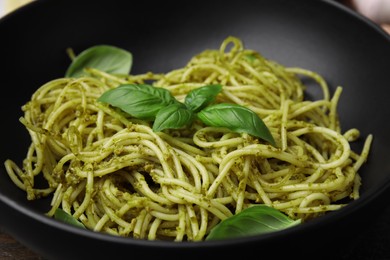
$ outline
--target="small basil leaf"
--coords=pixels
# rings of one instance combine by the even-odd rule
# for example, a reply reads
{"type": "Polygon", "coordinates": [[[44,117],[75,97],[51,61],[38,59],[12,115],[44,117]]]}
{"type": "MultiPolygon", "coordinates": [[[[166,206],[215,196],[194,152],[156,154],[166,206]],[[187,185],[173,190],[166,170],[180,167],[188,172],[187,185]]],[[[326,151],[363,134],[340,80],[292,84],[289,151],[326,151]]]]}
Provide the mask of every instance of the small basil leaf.
{"type": "Polygon", "coordinates": [[[212,126],[221,127],[225,127],[235,132],[245,132],[269,142],[270,143],[275,146],[275,142],[272,135],[267,127],[260,117],[254,112],[246,107],[235,104],[221,103],[207,107],[199,112],[197,115],[200,120],[207,125],[212,126]]]}
{"type": "Polygon", "coordinates": [[[156,116],[153,126],[153,131],[157,132],[161,131],[165,129],[176,129],[181,128],[191,123],[195,114],[190,110],[180,103],[176,103],[160,109],[156,116]]]}
{"type": "Polygon", "coordinates": [[[212,228],[205,240],[212,240],[236,238],[241,237],[254,235],[258,235],[281,230],[294,226],[301,223],[301,219],[294,220],[276,209],[265,205],[257,205],[245,209],[239,213],[222,221],[212,228]]]}
{"type": "Polygon", "coordinates": [[[65,77],[80,77],[86,75],[84,69],[89,67],[101,70],[108,73],[115,74],[129,74],[130,70],[131,70],[133,57],[131,53],[123,49],[114,46],[106,45],[98,45],[89,48],[83,51],[73,59],[71,63],[66,72],[65,77]]]}
{"type": "Polygon", "coordinates": [[[158,111],[162,108],[168,105],[173,103],[178,102],[171,94],[167,89],[160,88],[145,84],[125,84],[109,90],[103,93],[98,99],[98,101],[107,103],[112,105],[121,109],[127,113],[139,119],[152,119],[156,116],[158,111]]]}
{"type": "Polygon", "coordinates": [[[215,100],[216,96],[220,93],[222,89],[222,85],[208,85],[206,86],[194,89],[188,93],[185,99],[184,103],[187,107],[189,109],[195,112],[196,112],[202,109],[208,105],[215,100]]]}
{"type": "Polygon", "coordinates": [[[57,208],[54,214],[54,218],[61,221],[74,226],[87,229],[86,228],[81,222],[76,219],[71,215],[62,209],[61,208],[57,208]]]}
{"type": "Polygon", "coordinates": [[[248,54],[244,57],[249,61],[252,62],[256,60],[257,59],[256,56],[255,56],[252,54],[248,54]]]}

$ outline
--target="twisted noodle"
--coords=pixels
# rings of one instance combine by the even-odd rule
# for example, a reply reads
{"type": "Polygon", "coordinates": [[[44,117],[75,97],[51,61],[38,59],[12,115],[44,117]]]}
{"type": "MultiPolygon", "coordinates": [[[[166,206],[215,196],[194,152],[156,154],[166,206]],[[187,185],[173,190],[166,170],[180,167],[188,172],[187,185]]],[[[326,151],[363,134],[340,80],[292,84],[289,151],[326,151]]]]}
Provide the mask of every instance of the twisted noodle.
{"type": "Polygon", "coordinates": [[[367,136],[360,155],[351,150],[350,142],[357,140],[360,134],[358,129],[351,129],[342,134],[337,113],[337,105],[343,88],[338,87],[332,97],[324,79],[316,73],[300,68],[288,68],[267,59],[256,52],[245,48],[239,38],[229,37],[222,42],[219,50],[206,50],[191,59],[186,66],[164,74],[151,73],[123,76],[110,75],[95,69],[89,69],[90,76],[79,78],[62,78],[50,81],[35,92],[29,102],[23,106],[24,115],[21,120],[31,136],[31,143],[21,169],[11,159],[4,162],[10,177],[18,187],[26,191],[29,201],[52,194],[51,210],[46,214],[52,217],[58,206],[77,218],[89,229],[117,235],[151,240],[202,241],[214,225],[253,204],[267,204],[294,218],[306,221],[342,207],[351,199],[357,199],[359,195],[360,179],[358,171],[367,159],[372,139],[372,135],[367,136]],[[102,93],[123,83],[146,83],[168,89],[179,101],[183,101],[186,94],[192,89],[209,84],[223,84],[223,91],[217,96],[217,102],[229,102],[247,106],[259,115],[269,128],[276,142],[277,148],[247,134],[236,134],[224,128],[205,127],[197,121],[190,129],[153,132],[148,122],[135,119],[116,109],[95,101],[102,93]],[[304,98],[305,87],[299,76],[312,78],[322,90],[323,99],[309,101],[304,98]],[[37,175],[42,175],[47,182],[47,188],[38,188],[36,182],[37,175]]]}

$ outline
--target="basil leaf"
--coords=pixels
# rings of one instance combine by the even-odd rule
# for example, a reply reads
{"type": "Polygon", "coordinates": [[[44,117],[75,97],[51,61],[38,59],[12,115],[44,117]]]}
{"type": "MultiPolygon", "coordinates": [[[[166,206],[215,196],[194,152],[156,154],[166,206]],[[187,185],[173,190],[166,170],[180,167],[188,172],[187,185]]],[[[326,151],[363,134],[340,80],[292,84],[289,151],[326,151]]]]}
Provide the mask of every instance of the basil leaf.
{"type": "Polygon", "coordinates": [[[212,240],[236,238],[241,237],[255,235],[259,235],[285,229],[301,223],[301,219],[294,220],[276,209],[265,205],[257,205],[245,209],[239,213],[222,221],[212,228],[205,240],[212,240]]]}
{"type": "Polygon", "coordinates": [[[222,85],[208,85],[203,87],[197,88],[189,92],[185,98],[184,104],[188,107],[187,108],[195,112],[196,112],[202,109],[208,105],[215,100],[216,96],[220,93],[222,89],[222,85]]]}
{"type": "Polygon", "coordinates": [[[131,53],[123,49],[114,46],[106,45],[98,45],[89,48],[83,51],[73,59],[71,63],[66,72],[65,77],[80,77],[86,75],[84,69],[89,67],[101,70],[108,73],[115,74],[129,74],[132,66],[132,62],[133,58],[131,53]]]}
{"type": "Polygon", "coordinates": [[[193,121],[194,113],[182,104],[180,103],[175,103],[163,108],[157,113],[155,121],[153,125],[153,131],[157,132],[166,129],[176,129],[181,128],[189,124],[193,121]]]}
{"type": "Polygon", "coordinates": [[[145,84],[124,84],[103,93],[98,99],[98,101],[107,103],[119,108],[131,115],[139,119],[153,119],[157,114],[160,109],[168,105],[178,102],[171,94],[169,90],[145,84]]]}
{"type": "Polygon", "coordinates": [[[207,107],[199,112],[197,115],[200,120],[207,125],[212,126],[221,127],[225,127],[235,132],[245,132],[269,142],[270,143],[275,146],[275,142],[272,135],[269,130],[260,117],[254,112],[246,107],[235,104],[221,103],[207,107]]]}
{"type": "Polygon", "coordinates": [[[54,214],[54,218],[61,221],[74,226],[87,229],[86,228],[83,224],[71,215],[62,209],[61,208],[57,208],[54,214]]]}
{"type": "Polygon", "coordinates": [[[248,54],[244,57],[249,61],[252,62],[256,60],[258,58],[252,54],[248,54]]]}

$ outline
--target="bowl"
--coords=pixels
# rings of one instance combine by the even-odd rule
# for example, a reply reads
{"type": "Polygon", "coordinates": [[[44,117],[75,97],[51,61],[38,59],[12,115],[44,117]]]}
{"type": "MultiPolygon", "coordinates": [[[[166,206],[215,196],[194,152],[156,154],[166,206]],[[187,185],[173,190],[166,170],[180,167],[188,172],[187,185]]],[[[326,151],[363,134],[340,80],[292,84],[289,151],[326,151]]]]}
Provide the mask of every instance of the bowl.
{"type": "MultiPolygon", "coordinates": [[[[172,1],[140,2],[114,1],[38,0],[27,5],[0,19],[0,56],[3,64],[2,83],[5,100],[1,103],[3,122],[2,132],[1,161],[11,158],[21,164],[26,155],[30,137],[18,118],[23,115],[21,108],[38,88],[49,81],[63,76],[70,62],[65,50],[70,47],[77,53],[93,45],[104,44],[116,46],[130,51],[133,55],[132,74],[138,74],[150,71],[164,73],[184,66],[190,58],[206,49],[217,49],[226,37],[233,36],[241,38],[247,48],[259,51],[264,56],[288,67],[299,67],[314,71],[323,76],[333,93],[338,86],[344,86],[338,110],[342,129],[359,128],[362,139],[370,134],[374,137],[368,159],[359,171],[361,179],[360,197],[344,207],[314,219],[309,222],[276,232],[226,240],[187,242],[135,239],[81,229],[46,216],[51,197],[28,201],[25,192],[15,186],[2,166],[0,170],[0,225],[15,238],[48,259],[80,259],[91,258],[102,259],[115,256],[144,257],[170,256],[175,257],[202,256],[237,253],[242,257],[257,255],[293,256],[342,254],[343,247],[358,233],[361,226],[380,215],[390,186],[390,162],[388,154],[390,125],[387,119],[390,115],[388,107],[389,83],[388,73],[390,53],[390,37],[376,24],[334,1],[313,1],[263,0],[241,3],[234,1],[215,2],[199,0],[180,5],[172,1]]],[[[308,91],[313,97],[319,94],[309,87],[308,91]]],[[[357,150],[363,146],[361,139],[356,145],[357,150]]]]}

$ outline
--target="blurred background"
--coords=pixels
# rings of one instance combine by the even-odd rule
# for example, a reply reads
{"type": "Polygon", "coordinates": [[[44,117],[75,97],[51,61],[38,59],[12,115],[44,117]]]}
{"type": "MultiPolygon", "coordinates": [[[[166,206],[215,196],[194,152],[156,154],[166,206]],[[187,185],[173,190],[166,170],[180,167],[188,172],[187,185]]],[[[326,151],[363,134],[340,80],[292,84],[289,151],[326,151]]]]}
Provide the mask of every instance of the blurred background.
{"type": "Polygon", "coordinates": [[[30,2],[34,1],[35,0],[0,0],[0,17],[1,17],[10,12],[16,9],[21,6],[30,2]]]}
{"type": "MultiPolygon", "coordinates": [[[[386,31],[390,34],[390,0],[335,0],[356,11],[370,19],[382,27],[386,31]]],[[[10,12],[30,2],[39,0],[0,0],[0,18],[10,12]]]]}
{"type": "MultiPolygon", "coordinates": [[[[380,26],[390,34],[390,0],[334,0],[363,15],[380,26]]],[[[37,260],[41,258],[29,249],[15,240],[10,236],[2,231],[0,227],[0,242],[1,246],[0,251],[0,259],[20,259],[37,260]]],[[[0,18],[22,6],[34,1],[40,1],[38,0],[0,0],[0,18]]]]}
{"type": "Polygon", "coordinates": [[[370,19],[382,27],[386,31],[390,34],[390,0],[339,0],[337,1],[345,5],[363,15],[370,19]]]}

